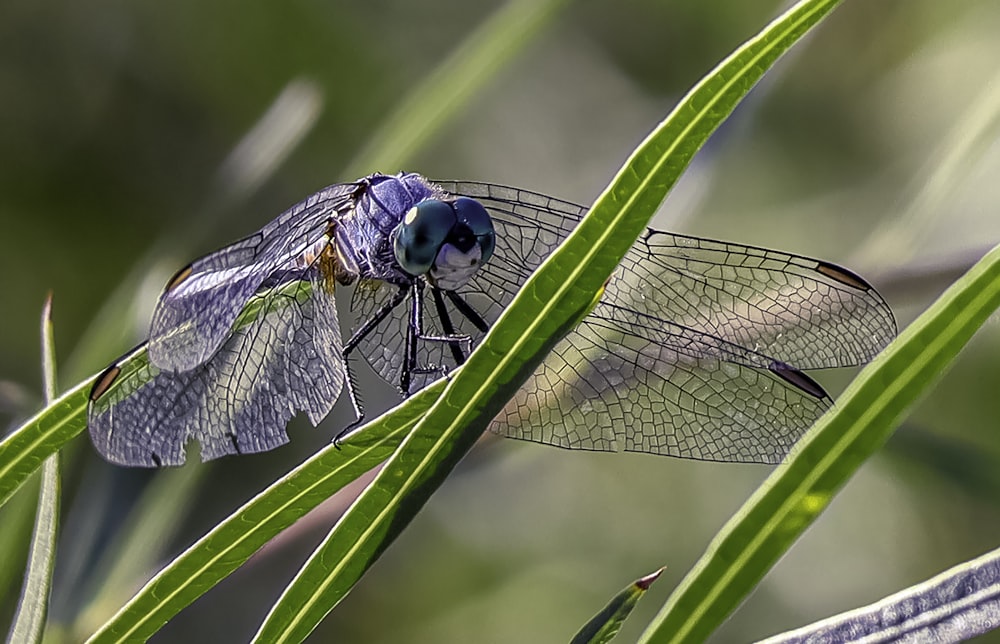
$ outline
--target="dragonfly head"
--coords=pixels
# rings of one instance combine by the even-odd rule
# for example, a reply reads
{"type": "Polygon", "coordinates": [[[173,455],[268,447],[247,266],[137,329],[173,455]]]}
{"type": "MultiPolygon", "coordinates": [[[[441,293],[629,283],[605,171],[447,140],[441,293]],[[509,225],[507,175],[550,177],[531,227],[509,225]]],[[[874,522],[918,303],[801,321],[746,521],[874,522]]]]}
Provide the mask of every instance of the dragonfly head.
{"type": "Polygon", "coordinates": [[[466,283],[480,267],[490,259],[495,247],[495,231],[490,216],[480,203],[467,197],[446,200],[430,199],[420,202],[409,210],[403,220],[392,232],[393,248],[396,259],[402,269],[413,276],[425,275],[431,284],[446,290],[454,290],[466,283]]]}

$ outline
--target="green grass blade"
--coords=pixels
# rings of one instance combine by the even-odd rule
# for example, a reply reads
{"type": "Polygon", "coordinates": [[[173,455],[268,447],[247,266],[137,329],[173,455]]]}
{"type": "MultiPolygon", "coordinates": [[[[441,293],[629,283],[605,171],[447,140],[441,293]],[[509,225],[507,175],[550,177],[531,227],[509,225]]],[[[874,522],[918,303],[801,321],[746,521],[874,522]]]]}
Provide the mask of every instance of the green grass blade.
{"type": "Polygon", "coordinates": [[[339,448],[332,445],[316,454],[235,512],[171,562],[152,579],[110,620],[93,635],[89,642],[128,642],[147,639],[173,616],[242,564],[273,537],[303,516],[344,486],[388,458],[445,387],[440,381],[421,391],[387,414],[373,421],[344,441],[339,448]]]}
{"type": "Polygon", "coordinates": [[[86,407],[93,378],[81,383],[54,401],[5,438],[0,444],[0,505],[4,504],[10,497],[47,458],[80,433],[86,429],[86,407]]]}
{"type": "Polygon", "coordinates": [[[56,371],[56,358],[53,329],[52,314],[52,296],[50,292],[43,308],[41,324],[41,329],[43,368],[43,384],[46,404],[50,404],[57,396],[56,371]]]}
{"type": "Polygon", "coordinates": [[[372,135],[366,146],[345,171],[347,177],[363,176],[374,171],[394,172],[409,163],[418,150],[482,87],[555,18],[568,0],[510,0],[478,28],[469,34],[455,50],[409,95],[402,100],[397,108],[372,135]]]}
{"type": "MultiPolygon", "coordinates": [[[[55,453],[48,457],[43,466],[34,527],[30,543],[29,553],[21,595],[7,641],[29,643],[42,641],[48,608],[55,562],[58,531],[61,487],[60,478],[59,455],[55,453]]],[[[56,398],[56,362],[51,311],[51,293],[43,309],[41,329],[44,385],[46,402],[50,403],[56,398]]]]}
{"type": "Polygon", "coordinates": [[[643,642],[699,642],[709,635],[734,609],[831,500],[833,496],[862,463],[882,445],[917,398],[936,381],[973,334],[1000,305],[1000,246],[981,260],[893,342],[876,361],[865,368],[834,407],[806,435],[785,463],[781,464],[715,538],[704,555],[672,595],[645,634],[643,642]]]}
{"type": "Polygon", "coordinates": [[[304,639],[353,586],[435,490],[515,389],[522,383],[553,342],[582,311],[589,310],[597,293],[634,241],[645,230],[650,218],[700,147],[779,56],[838,4],[837,0],[808,0],[801,2],[740,48],[700,82],[644,142],[638,147],[577,228],[526,283],[440,399],[310,559],[273,608],[257,635],[257,642],[299,641],[304,639]]]}
{"type": "Polygon", "coordinates": [[[621,591],[596,615],[578,632],[570,644],[606,644],[613,640],[626,620],[631,614],[636,605],[664,570],[661,569],[637,580],[621,591]]]}
{"type": "Polygon", "coordinates": [[[964,641],[998,628],[997,616],[1000,611],[1000,550],[994,550],[976,559],[952,568],[929,580],[888,597],[874,604],[848,612],[796,630],[769,638],[759,644],[803,644],[807,642],[893,642],[900,641],[923,642],[951,642],[964,641]]]}

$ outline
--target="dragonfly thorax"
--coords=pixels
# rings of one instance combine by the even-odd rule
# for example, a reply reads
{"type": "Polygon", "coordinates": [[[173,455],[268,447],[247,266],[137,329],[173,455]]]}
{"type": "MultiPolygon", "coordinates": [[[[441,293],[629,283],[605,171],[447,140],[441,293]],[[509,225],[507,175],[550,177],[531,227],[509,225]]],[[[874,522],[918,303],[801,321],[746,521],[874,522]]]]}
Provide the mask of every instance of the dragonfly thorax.
{"type": "Polygon", "coordinates": [[[432,285],[445,290],[455,290],[466,283],[492,255],[495,245],[495,234],[492,222],[484,207],[473,199],[461,197],[447,200],[427,199],[413,206],[392,233],[393,250],[397,262],[404,271],[413,276],[425,276],[432,285]]]}

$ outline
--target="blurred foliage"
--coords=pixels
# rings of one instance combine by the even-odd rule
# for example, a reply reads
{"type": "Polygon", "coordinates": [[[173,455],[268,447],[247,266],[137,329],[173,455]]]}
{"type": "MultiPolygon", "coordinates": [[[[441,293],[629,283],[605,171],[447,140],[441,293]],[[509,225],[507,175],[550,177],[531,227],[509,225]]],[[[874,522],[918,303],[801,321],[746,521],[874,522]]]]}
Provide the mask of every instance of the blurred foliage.
{"type": "MultiPolygon", "coordinates": [[[[155,295],[173,266],[255,230],[288,205],[330,183],[356,178],[340,175],[387,113],[500,4],[291,1],[271,4],[120,1],[13,0],[0,6],[0,277],[6,303],[0,336],[0,410],[26,416],[33,402],[5,391],[41,391],[36,319],[47,290],[54,290],[57,345],[68,356],[94,319],[116,342],[61,376],[67,388],[143,337],[155,295]],[[292,82],[305,83],[319,95],[318,119],[302,125],[303,140],[256,191],[233,199],[224,166],[241,140],[292,82]],[[104,303],[132,272],[140,277],[126,299],[136,310],[97,317],[104,303]]],[[[971,263],[985,245],[1000,239],[997,116],[991,112],[958,167],[937,189],[932,216],[910,222],[904,216],[979,105],[989,104],[1000,50],[1000,6],[989,0],[848,1],[768,77],[705,149],[661,214],[660,226],[844,261],[882,289],[904,325],[943,289],[937,269],[971,263]],[[906,255],[880,248],[851,260],[876,229],[903,225],[906,255]]],[[[633,637],[725,520],[767,473],[764,467],[704,464],[637,455],[581,454],[504,440],[474,452],[404,535],[317,632],[321,640],[430,642],[523,639],[564,641],[626,581],[666,562],[664,576],[622,634],[633,637]]],[[[576,2],[456,117],[407,169],[442,178],[477,179],[513,184],[586,203],[684,90],[779,9],[776,2],[703,0],[576,2]]],[[[1000,324],[987,326],[884,453],[862,471],[716,637],[716,641],[748,641],[867,603],[995,547],[1000,525],[998,499],[1000,324]]],[[[170,623],[157,639],[245,641],[346,501],[334,498],[170,623]]],[[[82,439],[66,465],[66,516],[51,617],[70,624],[87,599],[96,553],[73,546],[110,543],[145,475],[103,467],[82,439]]],[[[292,427],[293,444],[270,454],[226,460],[207,468],[163,556],[178,552],[253,494],[331,438],[345,422],[338,409],[321,428],[292,427]]],[[[388,403],[390,390],[362,373],[371,408],[388,403]]],[[[17,581],[0,589],[0,620],[17,598],[17,581]]],[[[835,391],[851,374],[821,374],[835,391]]]]}

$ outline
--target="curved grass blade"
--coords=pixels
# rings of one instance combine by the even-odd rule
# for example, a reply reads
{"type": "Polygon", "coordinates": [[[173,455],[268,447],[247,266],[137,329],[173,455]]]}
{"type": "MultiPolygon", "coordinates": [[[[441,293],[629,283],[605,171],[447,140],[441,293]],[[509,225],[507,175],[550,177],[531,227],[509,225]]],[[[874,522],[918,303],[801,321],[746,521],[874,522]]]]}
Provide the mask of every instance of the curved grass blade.
{"type": "Polygon", "coordinates": [[[575,635],[570,644],[606,644],[614,639],[623,624],[639,601],[664,570],[662,568],[635,581],[619,593],[575,635]]]}
{"type": "Polygon", "coordinates": [[[700,641],[707,637],[734,609],[823,509],[858,467],[883,444],[918,397],[935,382],[974,333],[1000,305],[1000,245],[991,251],[895,340],[876,361],[864,368],[836,405],[803,438],[785,463],[781,464],[713,540],[705,554],[678,587],[642,637],[644,642],[675,642],[700,641]]]}
{"type": "Polygon", "coordinates": [[[650,218],[699,148],[780,55],[838,4],[839,0],[803,0],[745,44],[702,80],[636,150],[575,230],[533,274],[438,401],[374,481],[348,511],[282,595],[257,634],[257,641],[301,641],[327,615],[396,537],[485,428],[490,410],[501,408],[530,365],[541,361],[553,335],[565,331],[566,325],[594,303],[594,297],[636,238],[645,230],[650,218]]]}
{"type": "Polygon", "coordinates": [[[87,641],[93,642],[128,642],[147,639],[173,616],[241,565],[267,542],[347,484],[388,458],[442,391],[445,383],[439,382],[426,388],[386,414],[370,423],[337,446],[332,445],[319,452],[240,508],[171,562],[152,579],[110,620],[87,641]]]}
{"type": "MultiPolygon", "coordinates": [[[[60,478],[59,453],[48,456],[43,466],[36,514],[22,592],[7,641],[28,643],[42,641],[48,608],[56,553],[56,542],[58,533],[61,483],[60,478]]],[[[46,402],[51,403],[56,397],[56,370],[52,318],[52,297],[50,293],[43,308],[41,328],[44,388],[46,402]]]]}
{"type": "Polygon", "coordinates": [[[766,639],[760,644],[804,644],[808,642],[893,642],[897,641],[946,642],[964,641],[998,628],[1000,621],[1000,550],[994,550],[976,559],[950,569],[927,581],[886,598],[874,604],[848,612],[796,630],[766,639]]]}

